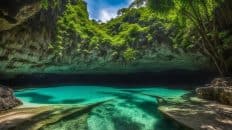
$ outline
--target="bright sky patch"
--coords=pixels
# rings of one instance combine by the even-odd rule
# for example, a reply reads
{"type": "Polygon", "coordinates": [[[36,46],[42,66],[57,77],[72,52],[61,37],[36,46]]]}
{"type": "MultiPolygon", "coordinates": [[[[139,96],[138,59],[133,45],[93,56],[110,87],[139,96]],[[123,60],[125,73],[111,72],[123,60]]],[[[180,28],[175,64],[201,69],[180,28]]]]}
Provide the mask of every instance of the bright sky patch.
{"type": "Polygon", "coordinates": [[[90,19],[101,20],[102,22],[106,22],[113,18],[115,18],[117,15],[117,11],[122,8],[128,7],[133,1],[134,0],[84,0],[87,2],[88,6],[88,10],[90,17],[90,19]]]}

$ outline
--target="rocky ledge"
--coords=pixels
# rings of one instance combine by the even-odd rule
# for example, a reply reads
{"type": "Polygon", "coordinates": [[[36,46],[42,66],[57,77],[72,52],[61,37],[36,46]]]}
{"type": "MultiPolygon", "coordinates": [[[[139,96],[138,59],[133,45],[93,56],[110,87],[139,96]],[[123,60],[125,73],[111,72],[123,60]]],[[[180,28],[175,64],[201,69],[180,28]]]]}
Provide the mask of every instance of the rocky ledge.
{"type": "Polygon", "coordinates": [[[108,100],[103,102],[99,102],[92,104],[84,106],[74,105],[64,105],[66,106],[60,105],[43,106],[39,107],[25,107],[17,108],[4,112],[0,113],[0,130],[47,130],[60,129],[61,127],[64,129],[72,129],[83,130],[87,129],[87,120],[89,116],[89,114],[94,108],[99,106],[107,102],[113,100],[108,100]]]}
{"type": "Polygon", "coordinates": [[[7,87],[0,85],[0,111],[7,110],[20,105],[23,103],[15,97],[13,93],[13,90],[7,87]]]}
{"type": "Polygon", "coordinates": [[[169,101],[168,99],[166,104],[161,104],[158,109],[163,113],[165,117],[174,121],[178,124],[184,127],[185,128],[181,128],[185,130],[191,129],[189,130],[231,130],[232,126],[232,106],[228,105],[224,105],[217,102],[212,101],[198,98],[193,94],[194,95],[185,95],[182,97],[184,101],[169,101]]]}
{"type": "Polygon", "coordinates": [[[227,77],[225,78],[216,78],[209,84],[204,87],[200,87],[196,89],[197,96],[201,98],[211,100],[218,101],[220,103],[228,105],[232,105],[232,78],[227,77]]]}

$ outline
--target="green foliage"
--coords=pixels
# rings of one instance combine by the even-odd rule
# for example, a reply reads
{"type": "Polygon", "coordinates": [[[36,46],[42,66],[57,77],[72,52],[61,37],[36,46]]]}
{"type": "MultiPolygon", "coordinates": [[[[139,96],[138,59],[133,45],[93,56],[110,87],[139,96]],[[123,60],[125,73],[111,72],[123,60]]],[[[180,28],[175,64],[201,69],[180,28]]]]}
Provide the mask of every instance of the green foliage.
{"type": "Polygon", "coordinates": [[[126,62],[130,62],[135,60],[136,58],[136,54],[137,54],[136,50],[135,50],[131,48],[126,48],[128,49],[124,51],[123,56],[126,62]]]}
{"type": "Polygon", "coordinates": [[[128,11],[127,11],[125,16],[124,14],[123,21],[123,22],[136,23],[139,19],[141,15],[140,12],[136,11],[136,9],[132,9],[128,11]]]}
{"type": "Polygon", "coordinates": [[[153,41],[157,34],[157,30],[161,27],[168,28],[170,27],[169,21],[165,21],[165,19],[156,14],[158,14],[146,7],[122,9],[120,16],[106,23],[100,24],[96,22],[89,19],[88,13],[86,7],[86,3],[81,0],[77,0],[77,4],[68,3],[64,12],[63,15],[58,18],[57,25],[57,31],[56,42],[51,45],[55,52],[56,52],[57,56],[61,57],[66,54],[73,53],[71,54],[90,56],[94,53],[99,56],[103,56],[110,55],[114,61],[125,61],[125,64],[137,59],[136,58],[137,55],[142,55],[146,48],[150,48],[151,45],[158,41],[153,41]],[[83,50],[87,50],[85,51],[89,53],[84,53],[83,50]],[[158,23],[158,20],[163,21],[158,23]],[[69,48],[76,48],[70,50],[69,48]]]}
{"type": "Polygon", "coordinates": [[[48,0],[41,0],[41,7],[44,9],[48,9],[49,5],[48,0]]]}
{"type": "Polygon", "coordinates": [[[50,8],[54,8],[59,7],[60,2],[59,4],[60,0],[41,0],[40,3],[40,4],[42,8],[43,9],[48,10],[50,8]]]}
{"type": "Polygon", "coordinates": [[[221,39],[223,39],[223,48],[230,48],[232,45],[232,32],[227,30],[225,31],[223,31],[219,33],[220,40],[221,39]]]}
{"type": "Polygon", "coordinates": [[[168,11],[172,8],[173,8],[175,4],[174,3],[175,0],[148,0],[148,3],[147,3],[150,8],[156,10],[154,11],[164,12],[168,11]]]}
{"type": "MultiPolygon", "coordinates": [[[[223,33],[215,32],[215,30],[210,30],[211,26],[209,26],[214,19],[214,11],[218,4],[218,0],[204,0],[206,1],[198,0],[148,0],[147,7],[139,7],[143,4],[144,0],[137,0],[128,8],[122,9],[118,12],[119,16],[106,23],[98,23],[93,20],[89,20],[86,3],[81,0],[77,0],[76,4],[69,2],[68,3],[62,16],[60,16],[57,22],[57,33],[56,42],[49,47],[54,49],[58,56],[62,57],[63,55],[72,53],[73,54],[80,55],[84,57],[91,57],[95,56],[104,57],[112,57],[111,60],[117,61],[125,61],[125,63],[131,62],[143,54],[146,49],[154,48],[157,43],[170,43],[175,48],[180,47],[189,49],[192,48],[196,48],[199,44],[203,42],[204,37],[211,38],[217,35],[223,40],[224,45],[229,45],[231,38],[226,32],[223,33]],[[200,35],[199,28],[202,29],[202,27],[207,28],[203,32],[206,36],[200,35]]],[[[49,7],[48,6],[45,0],[42,0],[45,8],[49,7]]],[[[218,49],[214,50],[218,52],[218,49]]]]}
{"type": "MultiPolygon", "coordinates": [[[[232,10],[227,8],[221,8],[220,5],[232,3],[227,0],[170,0],[149,0],[148,4],[150,8],[151,8],[155,11],[160,13],[161,15],[165,13],[167,14],[171,14],[174,12],[178,15],[173,15],[173,18],[167,20],[171,20],[173,24],[177,26],[179,30],[178,31],[176,37],[172,38],[173,42],[175,42],[174,46],[176,47],[180,45],[188,48],[197,47],[200,51],[211,59],[217,68],[220,74],[222,75],[228,71],[228,70],[223,52],[228,48],[228,41],[226,37],[224,37],[224,33],[219,28],[220,24],[220,20],[215,17],[217,13],[227,14],[227,12],[232,12],[232,10]],[[218,23],[214,22],[218,21],[218,23]]],[[[232,22],[232,20],[228,22],[230,23],[232,22]]]]}

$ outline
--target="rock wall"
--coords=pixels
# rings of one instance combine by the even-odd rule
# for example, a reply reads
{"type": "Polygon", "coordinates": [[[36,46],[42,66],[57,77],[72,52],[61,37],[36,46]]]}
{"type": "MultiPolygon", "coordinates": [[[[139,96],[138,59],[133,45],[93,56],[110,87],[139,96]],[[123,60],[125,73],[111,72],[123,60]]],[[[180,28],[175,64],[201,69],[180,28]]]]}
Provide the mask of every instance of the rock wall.
{"type": "MultiPolygon", "coordinates": [[[[151,72],[152,71],[158,72],[157,71],[181,69],[186,70],[211,70],[213,65],[209,65],[209,60],[197,52],[189,52],[182,49],[174,49],[167,44],[163,44],[157,45],[153,48],[144,50],[144,55],[134,61],[127,64],[112,60],[111,50],[106,49],[107,53],[105,56],[101,57],[97,56],[97,52],[92,51],[91,54],[82,54],[77,56],[76,54],[68,54],[58,57],[51,45],[56,36],[56,24],[57,18],[61,15],[65,8],[66,0],[59,0],[60,4],[56,7],[51,7],[42,10],[39,2],[35,0],[29,4],[26,2],[16,10],[15,14],[12,18],[17,20],[17,22],[13,24],[0,21],[5,26],[1,26],[0,33],[0,72],[3,73],[111,73],[120,72],[124,73],[128,72],[145,71],[151,72]],[[27,15],[20,16],[25,13],[27,15]]],[[[69,47],[66,51],[71,52],[69,47]]],[[[3,8],[0,12],[3,13],[3,8]]],[[[75,3],[75,0],[71,1],[75,3]]]]}
{"type": "Polygon", "coordinates": [[[39,0],[2,0],[0,3],[0,31],[7,30],[9,30],[16,26],[21,24],[27,20],[29,18],[36,14],[41,8],[39,0]]]}
{"type": "MultiPolygon", "coordinates": [[[[52,53],[49,48],[49,45],[55,36],[56,21],[58,17],[63,12],[66,1],[64,0],[59,0],[59,6],[55,7],[50,7],[47,9],[42,9],[41,4],[39,0],[34,0],[29,3],[20,1],[13,4],[20,6],[20,8],[15,12],[17,12],[13,18],[17,19],[17,23],[11,24],[5,24],[7,19],[2,18],[0,23],[6,26],[1,26],[0,31],[0,71],[3,72],[31,72],[35,71],[39,72],[41,70],[34,69],[54,63],[51,59],[53,58],[52,53]],[[20,14],[26,14],[26,16],[20,16],[20,14]],[[26,10],[23,8],[29,8],[26,10]],[[17,18],[22,18],[18,20],[17,18]],[[23,12],[19,11],[23,10],[23,12]]],[[[11,9],[7,7],[9,11],[13,11],[11,9]]],[[[12,6],[16,7],[13,5],[9,5],[12,6]]]]}
{"type": "Polygon", "coordinates": [[[198,97],[210,100],[218,101],[218,102],[229,105],[232,105],[232,79],[230,78],[216,78],[208,85],[205,86],[207,87],[200,87],[196,89],[196,94],[197,92],[198,97]]]}

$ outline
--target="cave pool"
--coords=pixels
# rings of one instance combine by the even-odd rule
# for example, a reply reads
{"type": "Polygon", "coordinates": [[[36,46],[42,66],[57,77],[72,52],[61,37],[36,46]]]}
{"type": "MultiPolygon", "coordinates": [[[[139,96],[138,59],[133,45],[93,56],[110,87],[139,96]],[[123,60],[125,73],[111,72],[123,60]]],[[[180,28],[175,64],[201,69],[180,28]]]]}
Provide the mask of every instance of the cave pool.
{"type": "MultiPolygon", "coordinates": [[[[15,94],[17,98],[23,102],[23,107],[31,107],[55,105],[61,105],[65,106],[76,105],[84,106],[86,105],[109,100],[109,102],[103,104],[92,109],[88,116],[87,121],[88,130],[173,130],[177,129],[174,123],[166,119],[162,115],[158,110],[158,104],[156,98],[150,96],[148,95],[153,95],[161,97],[165,99],[174,100],[181,100],[181,96],[182,96],[190,92],[182,89],[170,89],[166,87],[154,86],[142,86],[134,88],[126,88],[111,86],[99,86],[77,85],[73,85],[71,86],[45,86],[37,88],[33,88],[33,87],[25,89],[17,90],[15,94]]],[[[75,130],[75,121],[70,124],[67,119],[66,121],[63,121],[57,125],[50,126],[50,129],[57,130],[67,130],[71,129],[75,130]]]]}

